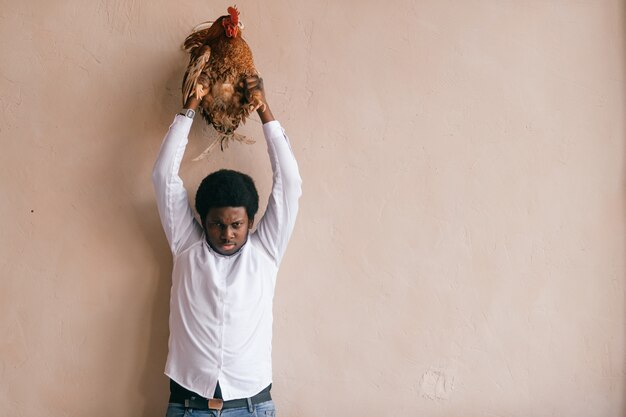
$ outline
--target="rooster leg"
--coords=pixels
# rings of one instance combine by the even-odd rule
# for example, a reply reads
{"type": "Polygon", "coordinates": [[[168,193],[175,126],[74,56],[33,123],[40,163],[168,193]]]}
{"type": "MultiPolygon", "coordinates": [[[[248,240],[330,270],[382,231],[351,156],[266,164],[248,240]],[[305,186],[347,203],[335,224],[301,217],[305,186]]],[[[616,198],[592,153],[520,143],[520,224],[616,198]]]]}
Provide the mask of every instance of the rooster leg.
{"type": "Polygon", "coordinates": [[[259,109],[261,109],[261,111],[265,111],[266,107],[265,103],[261,100],[262,95],[259,92],[255,91],[252,95],[250,102],[250,111],[253,112],[259,109]]]}
{"type": "Polygon", "coordinates": [[[250,112],[253,112],[259,109],[261,109],[262,112],[265,111],[266,107],[265,103],[255,100],[255,102],[251,103],[250,106],[250,112]]]}
{"type": "Polygon", "coordinates": [[[194,93],[196,98],[202,97],[206,94],[204,94],[204,89],[202,85],[203,84],[197,83],[195,87],[195,93],[194,93]]]}

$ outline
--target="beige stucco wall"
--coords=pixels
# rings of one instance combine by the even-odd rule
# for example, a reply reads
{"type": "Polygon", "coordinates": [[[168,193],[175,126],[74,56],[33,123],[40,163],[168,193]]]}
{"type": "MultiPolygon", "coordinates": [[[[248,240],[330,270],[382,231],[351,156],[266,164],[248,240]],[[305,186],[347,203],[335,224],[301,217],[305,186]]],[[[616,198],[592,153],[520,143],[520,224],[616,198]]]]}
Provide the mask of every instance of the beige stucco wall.
{"type": "MultiPolygon", "coordinates": [[[[275,305],[274,363],[275,397],[281,416],[625,416],[625,334],[625,55],[626,9],[623,1],[394,0],[330,2],[248,1],[238,3],[274,112],[288,130],[305,181],[300,217],[279,276],[275,305]]],[[[223,13],[228,2],[119,0],[83,1],[0,1],[0,414],[26,416],[163,416],[168,383],[162,372],[167,349],[167,323],[171,260],[158,219],[149,176],[161,139],[179,106],[179,86],[187,58],[178,46],[193,25],[223,13]]],[[[184,162],[183,177],[191,190],[208,171],[224,166],[252,173],[265,200],[269,187],[269,168],[257,117],[241,131],[261,140],[253,146],[236,145],[202,163],[184,162]]],[[[192,130],[188,158],[205,149],[208,132],[198,120],[192,130]]]]}

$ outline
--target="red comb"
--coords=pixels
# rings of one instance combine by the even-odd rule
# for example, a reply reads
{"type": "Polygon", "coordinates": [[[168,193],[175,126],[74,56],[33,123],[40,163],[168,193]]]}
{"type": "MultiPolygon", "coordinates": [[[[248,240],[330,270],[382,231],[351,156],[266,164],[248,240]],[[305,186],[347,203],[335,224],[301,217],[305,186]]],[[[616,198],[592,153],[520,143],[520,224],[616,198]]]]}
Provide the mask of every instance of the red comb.
{"type": "Polygon", "coordinates": [[[235,6],[232,7],[228,7],[228,9],[227,10],[231,17],[231,22],[235,25],[239,24],[238,23],[238,20],[239,12],[235,6]]]}

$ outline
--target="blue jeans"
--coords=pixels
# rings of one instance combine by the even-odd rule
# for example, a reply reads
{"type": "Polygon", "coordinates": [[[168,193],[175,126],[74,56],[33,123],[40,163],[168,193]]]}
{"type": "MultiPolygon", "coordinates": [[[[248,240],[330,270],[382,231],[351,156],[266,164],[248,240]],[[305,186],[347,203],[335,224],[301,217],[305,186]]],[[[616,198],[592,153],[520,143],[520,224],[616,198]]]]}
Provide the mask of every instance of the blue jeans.
{"type": "Polygon", "coordinates": [[[210,410],[201,410],[189,408],[185,408],[183,404],[169,403],[166,415],[166,417],[275,417],[275,406],[272,400],[253,405],[252,413],[247,407],[225,409],[220,411],[210,410]]]}

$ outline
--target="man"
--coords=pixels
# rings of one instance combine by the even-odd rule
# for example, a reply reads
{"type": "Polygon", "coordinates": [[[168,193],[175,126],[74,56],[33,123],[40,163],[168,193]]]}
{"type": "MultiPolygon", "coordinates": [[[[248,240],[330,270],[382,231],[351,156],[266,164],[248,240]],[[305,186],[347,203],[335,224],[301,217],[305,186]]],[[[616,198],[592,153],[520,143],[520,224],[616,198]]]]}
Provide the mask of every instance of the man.
{"type": "Polygon", "coordinates": [[[270,393],[272,380],[271,357],[272,323],[272,302],[278,268],[294,226],[301,189],[301,182],[296,161],[281,125],[274,118],[265,97],[262,80],[256,76],[246,79],[247,96],[256,91],[261,91],[265,107],[257,112],[262,122],[273,173],[273,185],[265,213],[257,223],[256,231],[252,232],[258,205],[258,195],[251,177],[235,171],[223,170],[209,175],[202,182],[196,194],[196,206],[201,222],[196,221],[178,172],[195,112],[202,97],[192,97],[170,127],[161,147],[152,175],[160,218],[173,256],[173,266],[169,324],[170,328],[169,349],[165,372],[170,379],[170,396],[167,417],[223,414],[234,417],[256,415],[273,416],[275,412],[270,393]]]}

